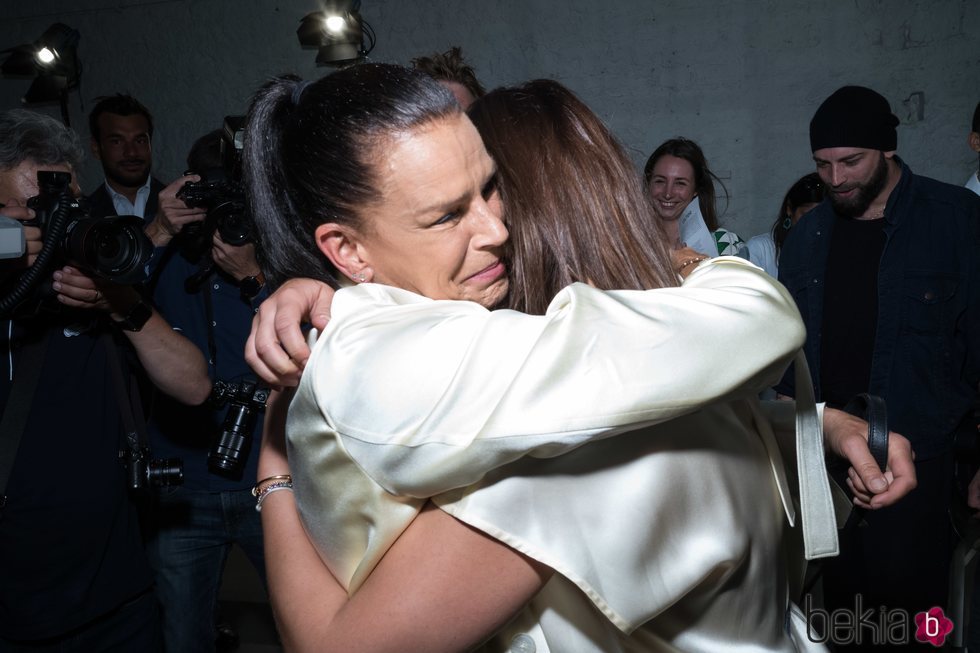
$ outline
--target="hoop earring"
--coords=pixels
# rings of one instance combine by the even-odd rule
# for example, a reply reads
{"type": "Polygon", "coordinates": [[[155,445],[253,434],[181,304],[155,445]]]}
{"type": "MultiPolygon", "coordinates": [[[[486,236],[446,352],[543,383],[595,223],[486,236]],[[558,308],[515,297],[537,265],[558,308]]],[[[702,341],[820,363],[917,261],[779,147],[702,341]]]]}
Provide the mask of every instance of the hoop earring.
{"type": "Polygon", "coordinates": [[[782,221],[782,227],[786,230],[790,230],[793,225],[792,219],[793,218],[787,217],[782,221]]]}

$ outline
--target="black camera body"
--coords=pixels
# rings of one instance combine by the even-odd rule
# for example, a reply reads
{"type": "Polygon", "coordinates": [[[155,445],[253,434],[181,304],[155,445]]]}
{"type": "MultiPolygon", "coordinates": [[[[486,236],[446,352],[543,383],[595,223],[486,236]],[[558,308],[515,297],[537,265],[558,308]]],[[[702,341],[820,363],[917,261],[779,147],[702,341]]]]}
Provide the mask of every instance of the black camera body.
{"type": "Polygon", "coordinates": [[[259,387],[254,381],[242,381],[236,384],[216,380],[208,401],[213,407],[218,408],[229,405],[220,433],[213,444],[208,456],[208,467],[212,472],[233,477],[240,476],[247,461],[251,445],[251,436],[258,413],[264,410],[270,393],[269,388],[259,387]]]}
{"type": "Polygon", "coordinates": [[[183,228],[180,235],[182,242],[181,248],[187,258],[197,260],[210,249],[212,236],[217,231],[226,244],[241,246],[254,240],[252,222],[247,213],[246,199],[241,169],[241,157],[244,135],[244,116],[227,116],[224,121],[220,144],[220,165],[214,159],[210,169],[190,171],[186,174],[199,174],[201,181],[187,182],[176,194],[189,208],[204,208],[208,212],[203,222],[188,224],[183,228]]]}
{"type": "Polygon", "coordinates": [[[38,171],[39,194],[29,199],[27,205],[37,213],[33,220],[24,223],[41,228],[45,239],[57,238],[55,260],[74,263],[87,272],[120,284],[132,284],[144,281],[146,276],[145,267],[153,252],[153,245],[143,232],[143,220],[136,216],[110,216],[102,218],[91,218],[86,207],[70,194],[71,175],[66,171],[38,171]],[[62,211],[68,211],[63,221],[53,219],[62,211]]]}
{"type": "Polygon", "coordinates": [[[132,490],[140,490],[148,487],[157,488],[183,484],[183,465],[181,459],[152,459],[149,447],[136,445],[120,451],[120,458],[126,470],[126,480],[128,488],[132,490]]]}
{"type": "Polygon", "coordinates": [[[227,178],[223,170],[219,168],[199,173],[202,178],[196,182],[187,182],[176,194],[189,208],[205,208],[208,212],[203,222],[185,225],[181,231],[182,248],[193,261],[210,249],[212,236],[216,230],[224,242],[238,247],[253,240],[253,231],[251,221],[247,218],[244,187],[240,180],[227,178]]]}

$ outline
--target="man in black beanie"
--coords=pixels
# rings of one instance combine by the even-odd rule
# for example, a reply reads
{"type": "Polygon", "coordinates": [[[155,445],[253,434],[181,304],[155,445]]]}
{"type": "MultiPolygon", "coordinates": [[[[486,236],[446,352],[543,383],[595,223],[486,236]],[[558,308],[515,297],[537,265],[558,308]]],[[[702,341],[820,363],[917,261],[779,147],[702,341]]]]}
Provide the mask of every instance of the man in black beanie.
{"type": "MultiPolygon", "coordinates": [[[[822,102],[810,124],[811,147],[817,170],[827,189],[827,199],[801,220],[786,240],[780,258],[779,277],[795,298],[808,330],[806,352],[818,400],[840,409],[860,392],[882,396],[887,402],[889,428],[908,437],[915,452],[918,487],[897,505],[867,512],[864,525],[841,533],[841,555],[826,564],[824,578],[826,610],[845,609],[859,620],[850,634],[855,642],[838,650],[902,650],[900,630],[876,631],[861,620],[861,611],[904,609],[909,616],[908,650],[931,650],[931,645],[916,644],[914,615],[935,606],[947,609],[949,559],[953,544],[947,512],[952,493],[954,437],[976,437],[972,411],[980,373],[980,198],[963,188],[915,175],[896,154],[898,121],[885,98],[871,89],[846,85],[822,102]]],[[[784,395],[794,395],[793,377],[790,372],[776,389],[784,395]]],[[[849,633],[835,632],[838,641],[849,633]]]]}

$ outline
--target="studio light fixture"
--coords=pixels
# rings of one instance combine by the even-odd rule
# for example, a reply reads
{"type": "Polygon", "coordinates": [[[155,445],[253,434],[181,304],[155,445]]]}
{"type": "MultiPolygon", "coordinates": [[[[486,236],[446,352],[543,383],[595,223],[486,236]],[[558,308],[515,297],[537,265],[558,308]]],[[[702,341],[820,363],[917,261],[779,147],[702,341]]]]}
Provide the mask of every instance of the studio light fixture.
{"type": "Polygon", "coordinates": [[[62,23],[54,23],[35,42],[0,51],[0,53],[9,55],[0,66],[0,73],[7,78],[35,78],[22,100],[23,104],[35,104],[58,101],[61,103],[64,122],[68,125],[67,93],[78,86],[81,74],[81,66],[77,54],[77,48],[80,38],[80,32],[62,23]]]}
{"type": "Polygon", "coordinates": [[[323,10],[305,15],[296,33],[303,48],[318,49],[316,61],[317,65],[343,65],[361,60],[372,50],[375,44],[375,33],[368,23],[363,20],[359,12],[361,0],[334,0],[327,3],[323,10]]]}

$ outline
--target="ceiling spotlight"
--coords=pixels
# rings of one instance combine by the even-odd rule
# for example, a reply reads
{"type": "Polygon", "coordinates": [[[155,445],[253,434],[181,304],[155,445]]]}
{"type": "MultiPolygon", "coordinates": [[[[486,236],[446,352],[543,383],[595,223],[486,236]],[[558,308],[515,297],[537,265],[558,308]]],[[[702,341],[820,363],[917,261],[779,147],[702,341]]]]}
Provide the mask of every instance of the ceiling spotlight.
{"type": "Polygon", "coordinates": [[[347,22],[344,17],[337,15],[326,16],[325,23],[326,29],[330,32],[337,34],[342,33],[347,26],[347,22]]]}
{"type": "Polygon", "coordinates": [[[46,47],[42,47],[41,49],[37,51],[36,56],[37,60],[42,64],[50,64],[54,61],[56,57],[53,51],[46,47]]]}
{"type": "Polygon", "coordinates": [[[66,102],[68,91],[78,86],[81,73],[81,66],[77,56],[77,48],[80,38],[80,32],[62,23],[54,23],[35,42],[14,47],[0,52],[9,55],[0,66],[0,72],[4,77],[17,78],[35,78],[22,100],[26,104],[32,104],[56,101],[61,101],[63,113],[67,122],[67,111],[66,102]]]}
{"type": "Polygon", "coordinates": [[[343,65],[363,59],[375,46],[375,33],[367,22],[359,14],[360,0],[332,0],[324,10],[311,13],[303,18],[297,32],[298,39],[303,47],[318,50],[316,61],[317,65],[343,65]]]}

